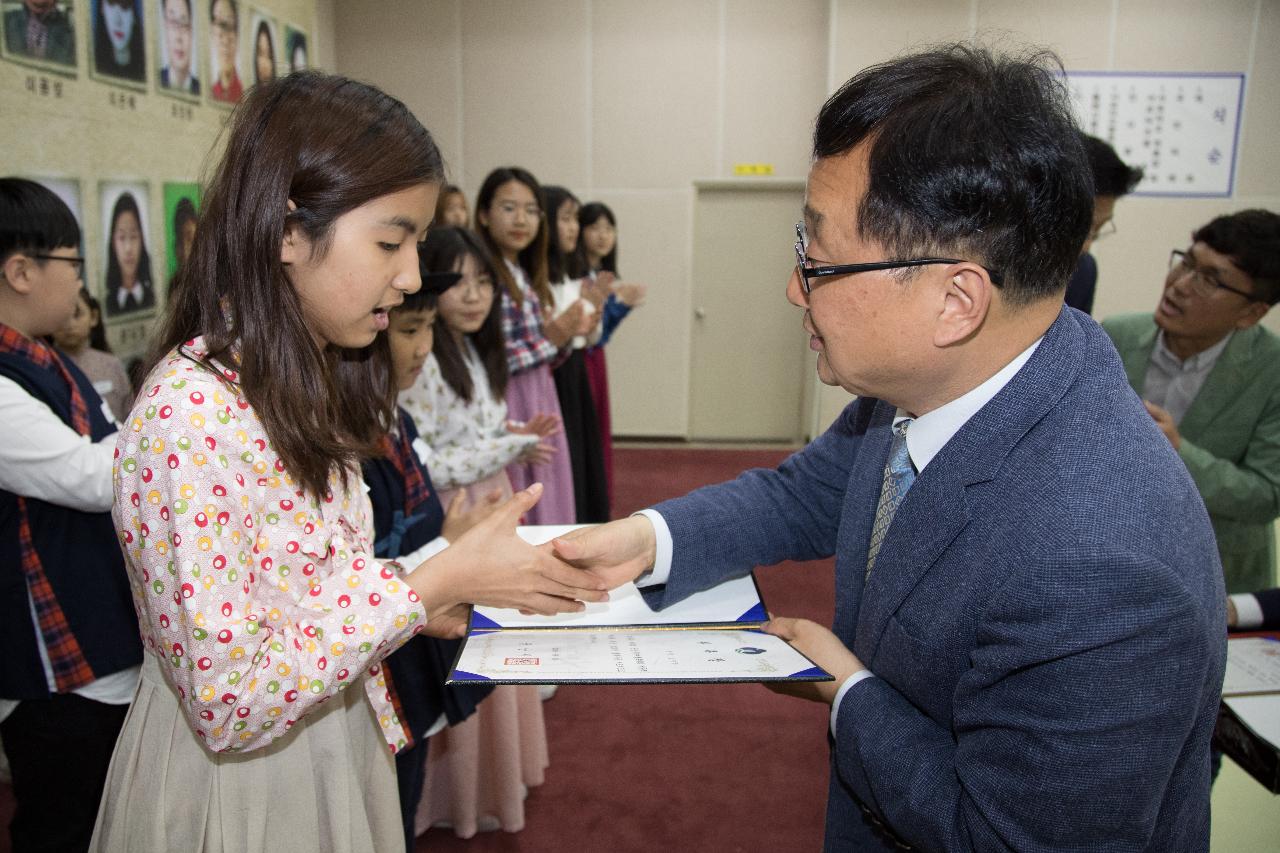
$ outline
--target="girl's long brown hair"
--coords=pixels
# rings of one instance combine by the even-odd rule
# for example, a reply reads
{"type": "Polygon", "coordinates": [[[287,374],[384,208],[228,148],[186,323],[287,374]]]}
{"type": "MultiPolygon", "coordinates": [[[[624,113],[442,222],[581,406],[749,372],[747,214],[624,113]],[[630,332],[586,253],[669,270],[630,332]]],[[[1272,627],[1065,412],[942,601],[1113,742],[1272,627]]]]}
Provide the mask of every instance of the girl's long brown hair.
{"type": "Polygon", "coordinates": [[[237,364],[239,390],[253,407],[290,476],[312,495],[323,499],[335,467],[344,478],[361,457],[376,453],[376,444],[390,426],[395,402],[384,341],[360,350],[319,349],[305,322],[300,302],[281,261],[281,245],[287,226],[299,227],[321,258],[327,250],[334,222],[344,214],[379,197],[442,179],[443,162],[430,134],[399,101],[366,84],[314,72],[299,72],[250,89],[230,120],[225,152],[208,188],[192,252],[182,268],[150,362],[154,364],[185,341],[202,334],[209,352],[203,360],[237,364]]]}

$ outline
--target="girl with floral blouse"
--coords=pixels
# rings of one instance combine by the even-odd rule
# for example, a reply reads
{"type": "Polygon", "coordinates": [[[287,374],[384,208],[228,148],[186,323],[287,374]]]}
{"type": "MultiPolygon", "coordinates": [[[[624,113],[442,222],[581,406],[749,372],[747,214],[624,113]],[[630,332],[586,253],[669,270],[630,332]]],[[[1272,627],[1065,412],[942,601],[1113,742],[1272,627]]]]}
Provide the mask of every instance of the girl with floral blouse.
{"type": "Polygon", "coordinates": [[[155,361],[117,443],[115,520],[125,555],[145,650],[141,682],[112,759],[92,850],[394,849],[403,846],[392,757],[405,739],[382,676],[383,659],[416,633],[459,637],[466,621],[465,601],[554,613],[602,598],[601,583],[520,542],[514,531],[515,519],[538,499],[538,488],[522,492],[439,554],[414,567],[375,559],[371,513],[357,467],[389,430],[395,390],[377,375],[369,344],[388,326],[388,311],[420,286],[416,245],[431,219],[442,168],[432,137],[401,104],[371,86],[305,71],[252,89],[232,117],[223,158],[209,188],[203,220],[157,343],[155,361]]]}

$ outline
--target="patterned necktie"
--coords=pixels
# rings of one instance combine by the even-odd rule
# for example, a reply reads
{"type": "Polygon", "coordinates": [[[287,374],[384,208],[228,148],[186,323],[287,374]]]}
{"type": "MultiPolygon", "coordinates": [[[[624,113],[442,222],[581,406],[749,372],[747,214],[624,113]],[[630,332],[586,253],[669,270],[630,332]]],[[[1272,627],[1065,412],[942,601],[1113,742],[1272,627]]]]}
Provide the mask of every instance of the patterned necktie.
{"type": "Polygon", "coordinates": [[[895,512],[911,486],[916,476],[908,451],[906,433],[912,419],[907,418],[892,426],[893,436],[883,476],[882,488],[872,530],[866,570],[866,577],[870,574],[895,512]]]}

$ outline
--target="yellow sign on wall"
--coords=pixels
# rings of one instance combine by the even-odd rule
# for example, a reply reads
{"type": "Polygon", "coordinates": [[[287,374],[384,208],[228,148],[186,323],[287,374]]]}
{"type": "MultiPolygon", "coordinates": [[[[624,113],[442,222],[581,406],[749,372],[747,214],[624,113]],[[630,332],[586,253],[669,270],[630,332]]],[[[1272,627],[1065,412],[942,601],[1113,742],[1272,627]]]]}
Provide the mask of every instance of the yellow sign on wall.
{"type": "Polygon", "coordinates": [[[774,166],[770,163],[741,163],[733,165],[734,176],[765,176],[774,174],[774,166]]]}

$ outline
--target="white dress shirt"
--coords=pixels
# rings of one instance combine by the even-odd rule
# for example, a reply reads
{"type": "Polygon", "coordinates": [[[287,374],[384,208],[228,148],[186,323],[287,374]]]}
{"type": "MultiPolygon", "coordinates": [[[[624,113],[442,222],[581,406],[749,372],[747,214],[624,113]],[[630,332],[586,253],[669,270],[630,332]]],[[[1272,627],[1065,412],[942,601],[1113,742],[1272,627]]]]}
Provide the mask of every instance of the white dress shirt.
{"type": "MultiPolygon", "coordinates": [[[[116,438],[114,433],[96,444],[72,429],[43,402],[33,397],[14,381],[0,376],[0,431],[6,437],[0,443],[0,488],[15,494],[86,512],[105,512],[111,509],[114,496],[112,469],[116,438]]],[[[75,692],[84,697],[109,704],[126,704],[131,701],[138,679],[139,667],[135,667],[98,679],[75,692]]],[[[50,691],[57,687],[29,590],[28,595],[39,652],[50,691]]],[[[0,699],[0,721],[5,718],[17,707],[18,701],[0,699]]],[[[115,421],[108,409],[105,416],[115,421]]]]}
{"type": "MultiPolygon", "coordinates": [[[[924,415],[915,418],[907,432],[906,441],[909,454],[917,473],[922,473],[925,468],[959,430],[1001,390],[1007,385],[1032,356],[1043,338],[1039,338],[990,378],[960,397],[924,415]]],[[[660,514],[650,508],[636,513],[648,517],[654,527],[656,542],[656,557],[653,570],[635,582],[639,586],[651,586],[666,583],[671,568],[673,543],[669,528],[660,514]]],[[[839,706],[845,695],[854,685],[874,675],[869,670],[864,669],[852,675],[841,685],[832,704],[830,726],[834,737],[839,706]]],[[[894,423],[911,416],[900,409],[895,416],[894,423]]]]}

